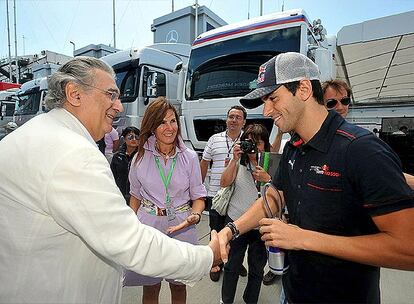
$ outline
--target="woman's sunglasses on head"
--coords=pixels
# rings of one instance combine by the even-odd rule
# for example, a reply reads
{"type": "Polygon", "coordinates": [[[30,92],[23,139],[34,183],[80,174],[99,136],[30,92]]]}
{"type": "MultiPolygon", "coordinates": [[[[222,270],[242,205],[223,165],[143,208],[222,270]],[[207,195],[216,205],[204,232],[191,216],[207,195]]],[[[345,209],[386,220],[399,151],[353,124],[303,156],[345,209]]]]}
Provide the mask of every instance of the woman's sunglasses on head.
{"type": "MultiPolygon", "coordinates": [[[[334,99],[328,99],[325,104],[327,109],[334,109],[338,102],[338,100],[334,99]]],[[[340,103],[345,106],[349,105],[351,101],[350,97],[344,97],[340,100],[339,101],[340,103]]]]}
{"type": "Polygon", "coordinates": [[[126,138],[128,140],[138,140],[138,135],[132,134],[128,134],[126,138]]]}

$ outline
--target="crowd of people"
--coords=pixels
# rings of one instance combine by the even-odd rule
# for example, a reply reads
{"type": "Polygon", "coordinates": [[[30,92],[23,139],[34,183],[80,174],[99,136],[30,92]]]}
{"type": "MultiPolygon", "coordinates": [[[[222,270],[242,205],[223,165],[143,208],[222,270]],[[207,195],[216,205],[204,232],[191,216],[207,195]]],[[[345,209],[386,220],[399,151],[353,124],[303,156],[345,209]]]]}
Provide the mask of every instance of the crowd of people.
{"type": "Polygon", "coordinates": [[[66,63],[49,79],[46,103],[50,111],[31,120],[0,142],[0,244],[2,255],[0,262],[0,302],[120,303],[122,286],[143,286],[142,304],[157,303],[163,279],[169,283],[172,303],[187,303],[186,285],[191,285],[207,275],[216,283],[223,272],[220,298],[222,303],[233,303],[240,274],[248,277],[242,300],[247,303],[258,303],[262,283],[268,285],[281,277],[283,286],[279,303],[380,303],[379,267],[414,270],[414,248],[411,233],[414,229],[414,177],[403,172],[397,155],[376,135],[345,121],[353,93],[345,82],[336,79],[321,83],[317,66],[307,57],[298,53],[283,53],[261,65],[256,88],[228,110],[225,130],[212,136],[207,143],[200,162],[196,153],[184,145],[177,109],[163,96],[148,105],[140,126],[128,126],[119,137],[111,122],[123,110],[112,69],[100,60],[79,56],[66,63]],[[290,268],[281,276],[265,271],[268,246],[282,248],[290,268]],[[279,131],[271,144],[268,130],[261,124],[246,125],[247,109],[263,105],[263,116],[272,118],[279,131]],[[258,155],[265,152],[283,153],[274,177],[258,164],[258,155]],[[208,246],[198,246],[196,228],[204,210],[208,211],[211,236],[208,246]],[[289,216],[285,221],[268,218],[260,194],[260,185],[272,183],[267,193],[272,213],[276,213],[280,205],[289,216]],[[221,188],[234,186],[225,215],[219,214],[212,206],[212,200],[221,188]],[[15,155],[19,162],[10,162],[6,155],[15,155]],[[207,190],[203,183],[210,170],[207,190]],[[247,269],[242,265],[247,251],[247,269]]]}

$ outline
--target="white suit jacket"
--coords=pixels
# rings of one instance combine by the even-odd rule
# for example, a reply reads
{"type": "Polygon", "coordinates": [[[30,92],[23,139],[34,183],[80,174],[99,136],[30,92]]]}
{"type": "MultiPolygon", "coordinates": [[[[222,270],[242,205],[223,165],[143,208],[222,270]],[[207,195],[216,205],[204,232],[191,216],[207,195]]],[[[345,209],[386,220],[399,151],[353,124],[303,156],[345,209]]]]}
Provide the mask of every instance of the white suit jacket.
{"type": "Polygon", "coordinates": [[[145,275],[178,279],[185,283],[194,283],[210,272],[213,258],[212,250],[207,246],[194,246],[174,240],[152,228],[139,223],[135,214],[127,205],[114,180],[106,158],[97,148],[93,139],[78,119],[64,109],[56,109],[32,119],[0,142],[0,303],[120,303],[123,267],[145,275]]]}

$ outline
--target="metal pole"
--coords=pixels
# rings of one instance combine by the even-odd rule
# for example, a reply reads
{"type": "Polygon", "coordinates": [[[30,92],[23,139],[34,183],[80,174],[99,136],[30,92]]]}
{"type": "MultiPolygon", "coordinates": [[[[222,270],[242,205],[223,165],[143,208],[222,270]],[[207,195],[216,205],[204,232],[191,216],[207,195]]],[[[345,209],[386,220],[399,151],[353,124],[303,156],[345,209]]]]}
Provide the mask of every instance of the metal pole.
{"type": "Polygon", "coordinates": [[[114,48],[116,48],[116,37],[115,22],[115,0],[113,0],[113,36],[114,44],[114,48]]]}
{"type": "Polygon", "coordinates": [[[250,19],[250,0],[248,0],[248,12],[247,19],[250,19]]]}
{"type": "Polygon", "coordinates": [[[26,36],[22,35],[22,41],[23,51],[23,55],[25,55],[25,37],[26,36]]]}
{"type": "Polygon", "coordinates": [[[263,14],[263,0],[260,0],[260,16],[264,15],[263,14]]]}
{"type": "Polygon", "coordinates": [[[174,0],[172,0],[172,12],[174,12],[174,0]]]}
{"type": "Polygon", "coordinates": [[[75,43],[73,41],[69,41],[71,42],[69,43],[73,45],[73,56],[75,56],[75,43]]]}
{"type": "Polygon", "coordinates": [[[194,39],[197,38],[198,34],[198,0],[196,0],[195,3],[195,35],[194,39]]]}
{"type": "Polygon", "coordinates": [[[8,42],[8,51],[9,69],[9,78],[10,82],[13,82],[12,77],[12,72],[11,55],[11,50],[10,35],[9,18],[9,13],[8,0],[6,0],[6,8],[7,20],[7,24],[8,42]]]}
{"type": "Polygon", "coordinates": [[[16,75],[16,83],[19,83],[20,78],[19,71],[20,73],[19,68],[18,60],[17,49],[17,35],[16,18],[16,0],[14,0],[14,29],[15,47],[15,57],[16,75]]]}

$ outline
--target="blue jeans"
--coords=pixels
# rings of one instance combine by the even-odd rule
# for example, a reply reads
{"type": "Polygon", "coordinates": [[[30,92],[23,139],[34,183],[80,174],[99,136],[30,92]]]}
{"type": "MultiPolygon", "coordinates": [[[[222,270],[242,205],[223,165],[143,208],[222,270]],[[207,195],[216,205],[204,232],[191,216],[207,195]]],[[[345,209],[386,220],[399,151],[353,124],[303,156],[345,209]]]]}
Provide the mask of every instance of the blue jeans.
{"type": "Polygon", "coordinates": [[[257,303],[264,273],[264,268],[267,262],[267,255],[264,243],[261,239],[261,235],[258,230],[252,230],[240,236],[230,243],[230,250],[228,258],[228,262],[224,265],[224,271],[222,289],[222,299],[223,303],[233,303],[238,282],[240,269],[243,262],[246,250],[248,253],[248,281],[243,296],[243,300],[247,303],[257,303]]]}

